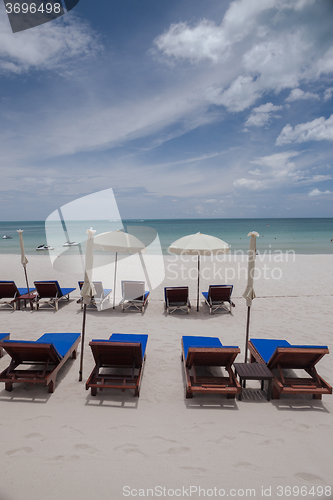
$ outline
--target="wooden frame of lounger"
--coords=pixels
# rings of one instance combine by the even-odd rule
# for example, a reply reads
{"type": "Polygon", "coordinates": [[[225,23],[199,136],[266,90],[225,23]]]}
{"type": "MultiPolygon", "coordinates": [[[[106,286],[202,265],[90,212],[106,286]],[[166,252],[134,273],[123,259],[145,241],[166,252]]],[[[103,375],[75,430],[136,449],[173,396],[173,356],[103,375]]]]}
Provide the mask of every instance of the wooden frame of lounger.
{"type": "Polygon", "coordinates": [[[192,398],[194,393],[212,393],[225,394],[229,398],[235,398],[236,394],[241,393],[241,387],[233,370],[232,365],[236,357],[240,352],[239,347],[224,347],[216,348],[188,347],[187,358],[185,358],[184,346],[182,341],[182,356],[185,378],[186,389],[185,393],[187,398],[192,398]],[[210,367],[208,366],[224,367],[228,373],[228,377],[198,377],[196,374],[196,367],[210,367]]]}
{"type": "Polygon", "coordinates": [[[13,383],[19,383],[40,384],[47,387],[50,394],[54,392],[57,374],[69,357],[76,359],[77,353],[77,348],[81,339],[80,335],[64,356],[60,358],[57,352],[52,344],[45,343],[34,343],[16,342],[12,344],[3,344],[2,346],[12,358],[10,365],[0,374],[0,382],[5,382],[5,390],[12,391],[13,383]],[[31,369],[21,370],[15,369],[21,365],[30,365],[31,369]],[[31,367],[36,365],[35,370],[31,367]]]}
{"type": "Polygon", "coordinates": [[[20,295],[19,291],[15,283],[16,282],[1,282],[0,285],[0,299],[5,298],[12,299],[9,301],[2,301],[1,300],[0,305],[6,305],[10,307],[11,309],[16,310],[17,304],[16,300],[20,295]]]}
{"type": "Polygon", "coordinates": [[[69,302],[69,294],[58,296],[59,291],[55,282],[44,282],[40,281],[34,283],[37,293],[36,299],[35,300],[36,304],[36,308],[38,311],[41,299],[50,299],[43,302],[43,304],[46,304],[58,311],[58,303],[61,299],[65,299],[66,297],[69,302]]]}
{"type": "Polygon", "coordinates": [[[96,396],[97,390],[110,389],[120,389],[123,391],[130,389],[134,390],[134,396],[139,397],[140,389],[146,356],[145,354],[143,359],[141,343],[125,342],[97,341],[90,341],[90,346],[96,363],[86,383],[86,389],[91,388],[91,395],[96,396]],[[121,373],[102,373],[101,369],[108,369],[119,370],[121,373]]]}
{"type": "MultiPolygon", "coordinates": [[[[277,347],[266,366],[273,372],[273,384],[272,399],[279,399],[280,394],[312,394],[314,399],[321,399],[323,394],[332,394],[332,388],[317,372],[315,366],[324,355],[329,353],[329,348],[323,348],[299,347],[292,346],[288,347],[277,347]],[[303,369],[310,377],[305,378],[293,377],[284,377],[282,369],[303,369]]],[[[250,340],[248,346],[250,353],[250,362],[266,363],[250,340]]]]}
{"type": "Polygon", "coordinates": [[[3,357],[3,348],[2,341],[4,340],[8,340],[10,338],[10,334],[8,333],[6,336],[2,337],[1,341],[0,342],[0,358],[3,357]]]}
{"type": "Polygon", "coordinates": [[[171,314],[173,312],[177,310],[185,310],[189,314],[191,306],[189,299],[189,289],[186,285],[182,287],[165,287],[165,305],[167,313],[171,314]]]}
{"type": "Polygon", "coordinates": [[[205,301],[208,306],[210,310],[210,314],[212,314],[220,308],[223,308],[225,302],[229,302],[230,308],[230,312],[232,315],[232,307],[235,307],[235,304],[232,302],[231,297],[233,286],[231,285],[210,285],[208,291],[208,301],[205,296],[205,301]]]}

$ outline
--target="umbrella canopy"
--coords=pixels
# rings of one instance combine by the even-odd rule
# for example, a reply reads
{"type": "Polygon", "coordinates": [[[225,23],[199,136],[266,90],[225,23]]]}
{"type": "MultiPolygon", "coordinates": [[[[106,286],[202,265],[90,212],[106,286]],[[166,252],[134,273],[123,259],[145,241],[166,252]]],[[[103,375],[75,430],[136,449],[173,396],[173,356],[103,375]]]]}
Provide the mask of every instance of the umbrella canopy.
{"type": "Polygon", "coordinates": [[[250,310],[253,300],[256,296],[254,290],[254,273],[255,269],[256,249],[256,238],[260,236],[257,232],[253,231],[247,235],[251,237],[250,242],[248,258],[248,279],[246,289],[242,296],[246,299],[248,309],[247,316],[246,340],[245,347],[245,364],[247,361],[247,349],[249,334],[250,314],[250,310]]]}
{"type": "Polygon", "coordinates": [[[86,306],[91,302],[91,297],[95,295],[96,291],[94,285],[92,281],[93,259],[94,239],[94,234],[96,231],[91,228],[87,230],[88,239],[87,237],[86,250],[85,267],[84,282],[80,292],[83,299],[84,306],[83,309],[82,337],[81,350],[80,366],[79,375],[79,381],[82,381],[83,360],[84,344],[85,331],[86,315],[86,306]]]}
{"type": "Polygon", "coordinates": [[[24,269],[26,282],[28,291],[29,294],[29,287],[27,275],[26,266],[28,262],[28,260],[25,254],[23,236],[23,230],[20,229],[16,231],[19,233],[19,238],[21,253],[21,263],[24,269]]]}
{"type": "Polygon", "coordinates": [[[214,236],[208,235],[198,232],[198,233],[186,236],[179,239],[172,243],[169,248],[169,252],[172,253],[185,255],[198,255],[198,275],[197,298],[197,312],[199,309],[199,291],[200,269],[200,255],[207,255],[226,254],[230,252],[230,249],[228,244],[222,240],[214,236]]]}
{"type": "Polygon", "coordinates": [[[94,239],[94,247],[97,249],[116,253],[115,260],[114,286],[113,305],[115,309],[116,276],[117,266],[117,253],[126,253],[128,252],[132,254],[145,251],[145,246],[143,242],[133,235],[120,230],[115,231],[107,232],[97,235],[94,239]]]}

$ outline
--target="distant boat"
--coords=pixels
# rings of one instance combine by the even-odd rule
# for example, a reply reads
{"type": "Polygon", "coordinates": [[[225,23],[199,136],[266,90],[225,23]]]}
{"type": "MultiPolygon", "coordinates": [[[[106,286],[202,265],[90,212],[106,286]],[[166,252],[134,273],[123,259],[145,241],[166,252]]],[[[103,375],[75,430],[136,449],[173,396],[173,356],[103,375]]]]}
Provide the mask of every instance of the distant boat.
{"type": "Polygon", "coordinates": [[[79,243],[67,241],[67,242],[64,243],[63,246],[75,246],[79,245],[79,243]]]}
{"type": "Polygon", "coordinates": [[[36,248],[37,251],[50,250],[54,250],[54,248],[49,246],[45,244],[41,245],[36,248]]]}
{"type": "Polygon", "coordinates": [[[4,234],[3,239],[12,239],[12,236],[8,235],[5,235],[4,234]]]}

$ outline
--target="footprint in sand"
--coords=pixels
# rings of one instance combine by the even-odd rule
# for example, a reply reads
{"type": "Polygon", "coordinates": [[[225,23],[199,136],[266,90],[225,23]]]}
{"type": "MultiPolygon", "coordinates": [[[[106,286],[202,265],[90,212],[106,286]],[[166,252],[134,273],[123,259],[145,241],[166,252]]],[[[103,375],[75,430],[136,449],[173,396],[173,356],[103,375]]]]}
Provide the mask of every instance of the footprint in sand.
{"type": "Polygon", "coordinates": [[[37,433],[33,433],[29,434],[23,437],[27,438],[25,439],[40,441],[44,441],[45,439],[41,434],[37,433]]]}
{"type": "Polygon", "coordinates": [[[270,440],[268,439],[263,441],[259,443],[258,442],[258,446],[265,446],[278,445],[282,446],[285,444],[285,440],[284,439],[278,438],[279,439],[270,440]]]}
{"type": "Polygon", "coordinates": [[[200,475],[205,474],[210,471],[204,468],[199,467],[183,466],[185,467],[180,467],[181,470],[187,471],[193,474],[193,473],[198,474],[200,475]]]}
{"type": "Polygon", "coordinates": [[[169,439],[157,435],[152,438],[152,439],[156,441],[161,441],[168,442],[176,444],[179,443],[175,440],[169,439]]]}
{"type": "Polygon", "coordinates": [[[295,474],[294,473],[294,477],[301,480],[306,481],[310,483],[316,483],[321,485],[323,484],[327,484],[327,483],[324,478],[321,477],[314,474],[302,472],[300,472],[295,474]]]}
{"type": "Polygon", "coordinates": [[[190,450],[190,448],[186,447],[172,447],[167,450],[159,453],[159,454],[178,455],[188,453],[190,450]]]}
{"type": "Polygon", "coordinates": [[[63,462],[75,462],[79,460],[81,458],[77,455],[71,455],[67,456],[63,455],[57,455],[59,456],[52,457],[51,456],[50,461],[63,462]]]}
{"type": "Polygon", "coordinates": [[[115,447],[113,450],[114,452],[118,452],[120,451],[126,454],[127,455],[133,454],[137,454],[147,457],[147,455],[142,452],[138,447],[136,444],[127,443],[127,444],[115,447]]]}
{"type": "Polygon", "coordinates": [[[6,456],[14,456],[12,455],[19,456],[19,455],[23,456],[26,454],[32,453],[33,451],[33,449],[29,447],[21,447],[23,448],[13,449],[15,450],[10,450],[6,452],[5,453],[6,456]]]}
{"type": "Polygon", "coordinates": [[[238,463],[233,465],[234,468],[239,469],[245,471],[255,471],[253,472],[261,471],[261,469],[253,464],[246,462],[240,462],[238,463]]]}
{"type": "Polygon", "coordinates": [[[78,451],[82,451],[86,452],[90,454],[94,454],[99,452],[100,451],[96,448],[89,445],[83,444],[79,444],[75,446],[75,449],[78,451]]]}
{"type": "Polygon", "coordinates": [[[226,435],[216,439],[214,439],[208,440],[208,442],[219,445],[220,444],[225,442],[226,441],[232,441],[236,439],[236,437],[234,436],[230,436],[226,435]]]}

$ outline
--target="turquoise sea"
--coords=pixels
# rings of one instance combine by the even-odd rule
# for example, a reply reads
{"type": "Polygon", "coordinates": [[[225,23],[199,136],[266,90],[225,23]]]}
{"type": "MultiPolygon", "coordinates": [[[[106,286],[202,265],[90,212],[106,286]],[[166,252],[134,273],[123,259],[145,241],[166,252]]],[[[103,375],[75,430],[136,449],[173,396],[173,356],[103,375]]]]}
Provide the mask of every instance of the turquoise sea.
{"type": "MultiPolygon", "coordinates": [[[[284,251],[294,251],[299,254],[333,254],[333,218],[290,218],[288,219],[178,219],[122,220],[123,225],[127,231],[134,234],[147,244],[154,240],[158,233],[163,252],[166,254],[169,245],[180,237],[198,232],[213,235],[227,242],[231,248],[231,253],[241,250],[246,251],[249,244],[248,231],[257,231],[260,235],[257,241],[257,253],[273,252],[277,250],[284,251]]],[[[52,227],[45,228],[45,221],[16,221],[12,222],[0,222],[0,254],[20,254],[19,239],[17,229],[24,229],[23,234],[26,254],[37,254],[36,247],[47,242],[52,245],[52,227]],[[3,235],[10,235],[13,239],[2,239],[3,235]]],[[[81,243],[80,247],[71,247],[68,251],[77,253],[78,249],[82,251],[86,236],[86,230],[92,226],[98,233],[110,230],[115,230],[122,225],[117,221],[69,221],[61,229],[61,237],[64,243],[67,239],[81,243]]]]}

